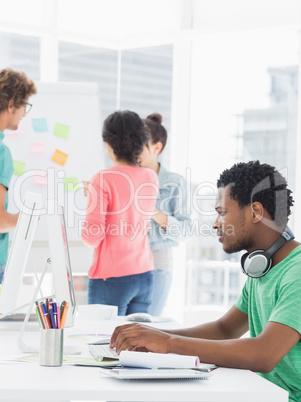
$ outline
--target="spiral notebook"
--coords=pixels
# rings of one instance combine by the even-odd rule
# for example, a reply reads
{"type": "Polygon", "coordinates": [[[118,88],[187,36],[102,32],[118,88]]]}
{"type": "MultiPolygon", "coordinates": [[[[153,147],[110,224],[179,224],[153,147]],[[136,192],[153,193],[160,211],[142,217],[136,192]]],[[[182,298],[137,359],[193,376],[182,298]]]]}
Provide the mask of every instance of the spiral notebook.
{"type": "Polygon", "coordinates": [[[131,380],[180,380],[185,379],[204,380],[209,378],[213,374],[210,372],[203,372],[192,369],[140,369],[124,367],[119,368],[101,368],[100,372],[112,377],[120,379],[131,380]]]}

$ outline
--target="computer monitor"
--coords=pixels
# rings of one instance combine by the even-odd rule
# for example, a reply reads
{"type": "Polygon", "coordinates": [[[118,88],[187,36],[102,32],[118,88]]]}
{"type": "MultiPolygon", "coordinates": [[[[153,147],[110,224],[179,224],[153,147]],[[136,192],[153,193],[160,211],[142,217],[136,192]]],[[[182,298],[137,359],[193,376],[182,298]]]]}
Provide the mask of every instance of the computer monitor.
{"type": "MultiPolygon", "coordinates": [[[[20,303],[21,288],[26,265],[31,248],[36,228],[43,206],[43,200],[41,194],[31,193],[27,192],[25,198],[22,210],[19,217],[9,254],[8,260],[5,271],[0,296],[0,319],[8,315],[25,307],[24,302],[20,303]]],[[[48,229],[51,266],[50,272],[52,275],[54,287],[53,295],[60,304],[64,300],[69,303],[69,307],[65,324],[65,328],[73,325],[76,311],[76,306],[72,275],[63,207],[58,205],[57,200],[47,200],[46,219],[48,229]]],[[[27,300],[27,307],[31,304],[32,300],[27,300]]],[[[32,299],[37,292],[32,292],[32,299]]],[[[44,295],[47,297],[52,295],[44,295]]]]}
{"type": "Polygon", "coordinates": [[[36,193],[27,192],[24,199],[21,212],[20,212],[8,258],[1,288],[0,299],[0,315],[3,317],[17,310],[20,305],[19,297],[25,269],[39,218],[43,204],[43,200],[41,195],[36,193]]]}
{"type": "Polygon", "coordinates": [[[69,327],[73,325],[76,312],[76,305],[74,288],[68,244],[66,227],[64,215],[64,208],[55,200],[47,200],[47,213],[46,217],[48,232],[48,236],[52,270],[55,293],[55,297],[58,303],[60,303],[64,300],[69,303],[69,307],[65,325],[65,327],[69,327]]]}

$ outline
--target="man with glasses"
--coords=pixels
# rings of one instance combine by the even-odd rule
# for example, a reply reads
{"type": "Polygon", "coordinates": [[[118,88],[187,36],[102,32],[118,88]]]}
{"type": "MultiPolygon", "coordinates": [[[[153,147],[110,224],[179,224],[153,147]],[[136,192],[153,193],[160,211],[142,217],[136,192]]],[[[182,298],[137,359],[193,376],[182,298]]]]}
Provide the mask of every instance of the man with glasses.
{"type": "Polygon", "coordinates": [[[24,72],[19,72],[9,68],[0,70],[0,283],[2,283],[3,275],[8,254],[8,231],[12,229],[16,226],[18,218],[18,214],[11,214],[7,212],[8,198],[7,194],[10,181],[14,171],[13,160],[9,148],[3,143],[4,135],[4,129],[17,130],[20,121],[30,110],[32,105],[27,102],[31,95],[36,94],[36,88],[34,82],[27,77],[24,72]]]}

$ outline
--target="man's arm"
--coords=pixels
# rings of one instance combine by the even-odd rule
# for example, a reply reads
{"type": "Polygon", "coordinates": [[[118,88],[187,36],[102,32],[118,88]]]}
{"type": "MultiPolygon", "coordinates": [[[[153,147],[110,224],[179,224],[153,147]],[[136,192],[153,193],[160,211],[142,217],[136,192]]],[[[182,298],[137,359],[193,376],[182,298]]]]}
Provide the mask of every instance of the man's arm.
{"type": "Polygon", "coordinates": [[[235,305],[227,312],[220,319],[194,327],[174,330],[168,330],[165,332],[172,334],[189,337],[217,340],[230,339],[239,338],[248,331],[248,316],[240,311],[235,305]]]}
{"type": "Polygon", "coordinates": [[[4,185],[0,184],[0,233],[5,233],[12,229],[16,226],[19,214],[12,214],[8,213],[5,209],[5,201],[7,189],[4,185]]]}
{"type": "Polygon", "coordinates": [[[112,337],[111,346],[116,346],[117,351],[126,350],[146,350],[161,353],[174,353],[186,355],[197,355],[202,362],[216,364],[220,366],[236,368],[247,369],[258,372],[270,372],[300,339],[300,334],[289,326],[270,321],[260,335],[254,338],[237,339],[247,327],[246,322],[247,315],[240,312],[236,307],[232,308],[221,320],[185,330],[165,332],[139,325],[126,325],[122,327],[117,327],[112,337]],[[230,328],[230,324],[238,324],[237,328],[230,328]],[[212,340],[216,336],[218,340],[212,340]]]}

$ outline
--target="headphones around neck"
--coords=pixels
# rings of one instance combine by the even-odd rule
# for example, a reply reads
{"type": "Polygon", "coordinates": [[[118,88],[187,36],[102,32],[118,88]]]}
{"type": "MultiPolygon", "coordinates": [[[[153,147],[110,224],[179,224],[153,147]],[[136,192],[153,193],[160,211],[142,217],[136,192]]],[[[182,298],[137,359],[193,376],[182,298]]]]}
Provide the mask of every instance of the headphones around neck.
{"type": "Polygon", "coordinates": [[[267,251],[261,250],[256,250],[250,253],[246,253],[242,255],[241,260],[241,266],[243,273],[252,278],[259,278],[264,276],[268,273],[272,266],[272,257],[284,244],[290,240],[294,239],[295,237],[291,230],[287,227],[286,227],[280,238],[269,247],[267,251]]]}

